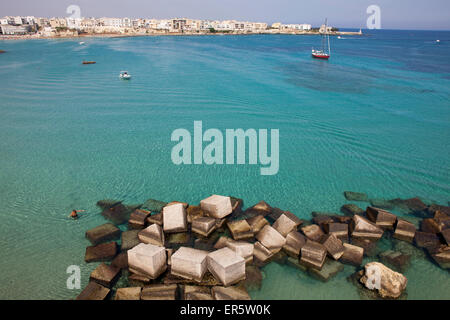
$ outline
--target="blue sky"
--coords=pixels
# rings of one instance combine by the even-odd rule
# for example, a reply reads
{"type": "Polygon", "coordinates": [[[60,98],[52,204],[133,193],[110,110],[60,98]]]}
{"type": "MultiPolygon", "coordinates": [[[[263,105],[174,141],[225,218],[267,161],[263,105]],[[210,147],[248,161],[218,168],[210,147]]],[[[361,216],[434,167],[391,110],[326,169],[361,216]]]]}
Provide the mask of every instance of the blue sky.
{"type": "Polygon", "coordinates": [[[386,29],[413,29],[436,30],[450,30],[450,0],[283,0],[119,0],[1,0],[0,5],[0,16],[11,15],[30,15],[48,17],[58,16],[62,17],[67,16],[66,9],[71,4],[80,5],[82,16],[87,17],[100,17],[104,16],[115,17],[126,17],[161,18],[182,17],[202,19],[232,19],[267,22],[302,23],[309,23],[315,26],[320,25],[327,16],[331,25],[343,28],[347,27],[354,28],[365,27],[367,17],[366,8],[373,3],[381,8],[381,28],[386,29]]]}

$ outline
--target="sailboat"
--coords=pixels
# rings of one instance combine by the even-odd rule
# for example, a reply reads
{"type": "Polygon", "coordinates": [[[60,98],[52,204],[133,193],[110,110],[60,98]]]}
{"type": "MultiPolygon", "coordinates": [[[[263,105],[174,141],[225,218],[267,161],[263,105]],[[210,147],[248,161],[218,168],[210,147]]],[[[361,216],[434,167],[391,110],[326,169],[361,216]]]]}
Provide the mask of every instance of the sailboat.
{"type": "Polygon", "coordinates": [[[313,58],[329,60],[331,54],[329,36],[328,32],[327,19],[325,21],[325,32],[322,36],[322,46],[321,50],[312,49],[312,56],[313,58]]]}

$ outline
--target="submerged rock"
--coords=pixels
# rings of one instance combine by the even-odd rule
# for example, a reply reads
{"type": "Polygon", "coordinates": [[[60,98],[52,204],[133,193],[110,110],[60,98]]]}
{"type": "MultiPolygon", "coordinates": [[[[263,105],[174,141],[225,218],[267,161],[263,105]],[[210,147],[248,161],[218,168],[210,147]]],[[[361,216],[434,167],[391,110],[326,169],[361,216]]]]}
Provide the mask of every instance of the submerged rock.
{"type": "Polygon", "coordinates": [[[358,192],[344,191],[344,195],[347,200],[352,201],[362,201],[366,202],[368,201],[368,197],[367,194],[358,192]]]}
{"type": "Polygon", "coordinates": [[[260,269],[256,266],[248,265],[246,268],[245,272],[246,276],[244,282],[243,280],[243,284],[247,290],[260,290],[262,285],[263,275],[260,269]]]}
{"type": "Polygon", "coordinates": [[[403,199],[397,198],[389,201],[394,205],[394,206],[398,208],[406,211],[419,217],[424,218],[429,217],[428,208],[426,204],[422,202],[422,200],[417,197],[414,198],[407,199],[403,199]]]}
{"type": "Polygon", "coordinates": [[[429,254],[436,263],[443,269],[450,269],[450,246],[446,245],[442,245],[438,247],[427,248],[427,250],[429,254]]]}
{"type": "Polygon", "coordinates": [[[123,252],[119,254],[111,261],[111,266],[122,269],[128,269],[128,257],[126,252],[123,252]]]}
{"type": "Polygon", "coordinates": [[[111,288],[117,281],[120,277],[121,273],[121,269],[113,266],[106,265],[105,263],[101,263],[90,275],[90,281],[94,281],[106,287],[111,288]]]}
{"type": "Polygon", "coordinates": [[[92,281],[88,283],[88,284],[82,292],[77,296],[76,300],[105,300],[109,295],[111,291],[110,289],[103,286],[95,282],[92,281]]]}
{"type": "Polygon", "coordinates": [[[98,262],[107,261],[112,259],[116,256],[117,252],[117,243],[115,242],[111,242],[107,243],[103,243],[95,246],[89,246],[86,248],[85,257],[85,262],[89,263],[90,262],[98,262]]]}
{"type": "Polygon", "coordinates": [[[393,235],[394,238],[412,243],[415,235],[416,229],[416,227],[411,223],[407,221],[402,219],[398,219],[395,227],[395,231],[393,235]]]}
{"type": "Polygon", "coordinates": [[[157,200],[151,199],[149,199],[145,201],[141,208],[149,211],[158,213],[162,211],[163,207],[167,205],[167,202],[165,202],[157,200]]]}
{"type": "Polygon", "coordinates": [[[324,282],[326,282],[330,279],[335,276],[344,269],[344,265],[343,264],[339,262],[334,260],[326,259],[326,260],[321,270],[318,270],[314,268],[311,268],[308,270],[311,275],[316,278],[324,282]]]}
{"type": "Polygon", "coordinates": [[[104,200],[100,200],[95,204],[98,206],[103,209],[108,209],[118,205],[122,203],[122,201],[110,199],[106,199],[104,200]]]}
{"type": "Polygon", "coordinates": [[[127,222],[133,210],[133,208],[131,208],[122,204],[123,203],[118,203],[118,204],[105,208],[101,213],[102,216],[107,219],[113,222],[114,224],[119,225],[124,223],[127,222]]]}
{"type": "Polygon", "coordinates": [[[140,243],[140,241],[138,237],[138,234],[140,230],[129,230],[123,232],[121,238],[121,251],[126,251],[136,246],[140,243]]]}
{"type": "Polygon", "coordinates": [[[371,199],[370,202],[371,206],[374,207],[387,210],[390,210],[394,208],[394,206],[389,200],[381,199],[371,199]]]}
{"type": "Polygon", "coordinates": [[[390,266],[391,266],[398,271],[403,272],[405,272],[409,266],[410,262],[411,256],[398,251],[397,251],[390,250],[382,252],[379,256],[381,262],[390,266]]]}
{"type": "Polygon", "coordinates": [[[341,207],[341,212],[347,215],[353,216],[354,215],[362,215],[364,214],[364,210],[354,204],[346,204],[341,207]]]}
{"type": "Polygon", "coordinates": [[[437,247],[441,245],[442,244],[438,235],[434,233],[432,233],[416,231],[415,234],[414,243],[415,243],[417,247],[424,248],[428,248],[437,247]]]}
{"type": "Polygon", "coordinates": [[[101,225],[87,231],[85,235],[88,240],[94,245],[100,244],[100,243],[104,242],[118,239],[120,236],[121,230],[111,223],[107,223],[102,225],[101,225]]]}
{"type": "Polygon", "coordinates": [[[377,290],[378,294],[383,298],[399,298],[402,294],[406,288],[407,284],[407,278],[403,275],[392,270],[380,263],[376,262],[372,262],[365,265],[364,270],[364,274],[359,281],[364,284],[368,289],[373,290],[377,290]]]}

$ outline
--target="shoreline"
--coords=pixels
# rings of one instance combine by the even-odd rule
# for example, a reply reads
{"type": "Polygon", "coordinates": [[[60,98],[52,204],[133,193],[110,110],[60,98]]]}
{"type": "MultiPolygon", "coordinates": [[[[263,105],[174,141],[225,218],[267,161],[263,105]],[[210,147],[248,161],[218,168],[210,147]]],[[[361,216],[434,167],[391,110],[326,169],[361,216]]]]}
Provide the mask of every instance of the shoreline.
{"type": "MultiPolygon", "coordinates": [[[[0,35],[0,40],[22,40],[45,39],[72,39],[95,38],[117,38],[140,37],[167,36],[240,36],[263,35],[323,35],[319,32],[269,32],[247,33],[229,33],[225,32],[207,33],[165,32],[166,33],[149,33],[144,34],[134,33],[130,34],[114,33],[109,33],[97,34],[93,33],[89,34],[67,35],[42,36],[37,34],[23,35],[0,35]]],[[[337,32],[329,33],[330,36],[340,36],[344,35],[349,36],[361,36],[365,35],[358,32],[343,31],[341,32],[337,32]]]]}

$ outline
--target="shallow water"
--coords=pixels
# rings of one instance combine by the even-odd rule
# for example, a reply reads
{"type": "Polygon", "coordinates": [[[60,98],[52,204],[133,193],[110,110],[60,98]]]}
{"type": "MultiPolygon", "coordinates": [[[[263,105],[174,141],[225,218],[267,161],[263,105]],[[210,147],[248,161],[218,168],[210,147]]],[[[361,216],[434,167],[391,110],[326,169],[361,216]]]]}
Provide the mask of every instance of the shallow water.
{"type": "MultiPolygon", "coordinates": [[[[66,299],[75,297],[81,291],[66,289],[66,268],[71,264],[81,265],[83,287],[97,263],[85,264],[83,260],[86,245],[84,231],[104,222],[95,203],[104,198],[122,199],[127,203],[140,203],[149,198],[186,201],[194,204],[213,193],[239,196],[249,206],[263,199],[273,206],[288,210],[303,218],[310,218],[311,211],[337,211],[345,201],[343,190],[366,192],[372,198],[421,197],[428,201],[446,204],[450,201],[450,59],[450,32],[378,31],[363,37],[332,38],[333,57],[327,62],[310,59],[310,48],[321,42],[317,36],[257,36],[151,37],[104,39],[88,39],[82,47],[74,40],[1,41],[0,48],[8,52],[0,55],[0,204],[1,260],[0,299],[66,299]],[[203,128],[278,128],[280,132],[280,170],[276,176],[260,176],[259,165],[175,166],[171,161],[171,132],[179,127],[193,131],[193,120],[203,120],[203,128]],[[66,217],[73,208],[88,210],[77,222],[66,217]],[[118,77],[120,70],[128,70],[133,77],[132,81],[121,81],[118,77]],[[81,65],[81,60],[96,60],[96,65],[81,65]]],[[[264,268],[266,276],[261,291],[251,292],[253,299],[359,299],[356,288],[344,279],[355,270],[350,266],[325,285],[289,267],[273,263],[264,268]]],[[[409,299],[450,299],[450,275],[427,260],[419,260],[407,271],[409,299]]]]}

